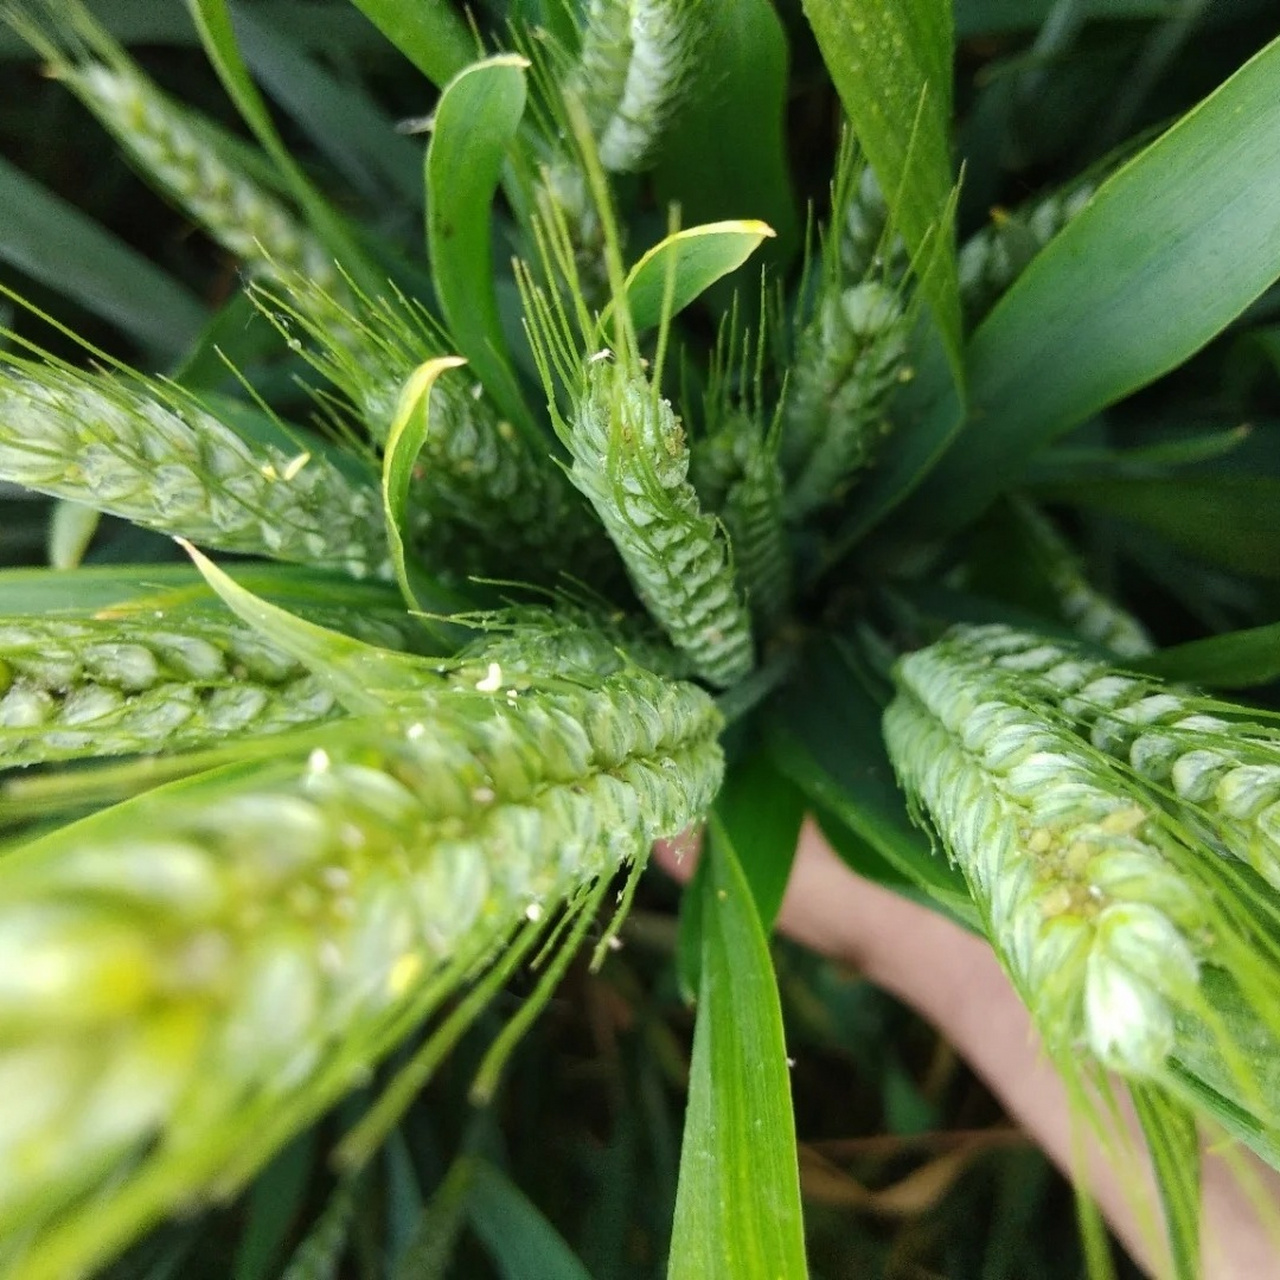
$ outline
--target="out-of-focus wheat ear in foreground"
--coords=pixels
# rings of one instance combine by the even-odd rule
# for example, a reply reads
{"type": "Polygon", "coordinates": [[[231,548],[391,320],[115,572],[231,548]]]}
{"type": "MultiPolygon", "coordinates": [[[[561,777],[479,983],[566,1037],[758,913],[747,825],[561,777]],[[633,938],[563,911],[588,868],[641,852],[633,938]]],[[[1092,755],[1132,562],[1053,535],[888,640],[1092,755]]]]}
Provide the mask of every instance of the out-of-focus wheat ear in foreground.
{"type": "Polygon", "coordinates": [[[552,923],[558,914],[707,810],[722,775],[718,714],[699,690],[632,670],[554,692],[459,692],[425,706],[283,737],[275,758],[252,769],[235,765],[159,791],[30,843],[0,867],[0,1076],[7,1084],[0,1107],[0,1217],[9,1257],[22,1274],[53,1276],[113,1249],[143,1221],[247,1175],[288,1135],[364,1075],[371,1064],[529,922],[552,923]]]}

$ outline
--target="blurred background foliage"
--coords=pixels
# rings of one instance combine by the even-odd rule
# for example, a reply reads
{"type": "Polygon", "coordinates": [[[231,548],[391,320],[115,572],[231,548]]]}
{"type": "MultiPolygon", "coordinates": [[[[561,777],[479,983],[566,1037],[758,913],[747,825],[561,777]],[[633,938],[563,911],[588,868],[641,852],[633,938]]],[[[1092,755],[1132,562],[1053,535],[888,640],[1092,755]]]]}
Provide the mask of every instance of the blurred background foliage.
{"type": "MultiPolygon", "coordinates": [[[[663,1275],[676,1183],[692,1017],[676,979],[677,890],[650,876],[622,935],[623,946],[596,976],[580,961],[521,1049],[492,1108],[473,1110],[466,1092],[483,1048],[524,993],[517,984],[479,1024],[407,1115],[383,1157],[351,1185],[335,1179],[323,1156],[362,1100],[281,1154],[249,1192],[222,1210],[159,1230],[106,1272],[117,1279],[175,1277],[500,1277],[632,1280],[663,1275]]],[[[1070,1191],[930,1028],[860,978],[779,941],[775,946],[790,1051],[812,1274],[825,1277],[1067,1280],[1083,1273],[1070,1191]]],[[[299,364],[261,317],[230,303],[240,284],[235,264],[143,184],[83,108],[0,25],[0,280],[104,350],[154,372],[170,372],[202,327],[213,323],[239,363],[286,397],[299,364]]],[[[962,240],[992,215],[1054,187],[1190,107],[1280,31],[1275,0],[957,0],[956,160],[964,175],[958,218],[962,240]]],[[[330,197],[373,231],[419,253],[421,207],[416,143],[382,126],[429,116],[434,90],[346,0],[240,0],[257,33],[244,50],[272,100],[283,136],[330,197]],[[335,135],[315,108],[336,86],[348,126],[335,135]]],[[[1086,491],[1091,449],[1141,446],[1146,421],[1184,419],[1188,436],[1253,427],[1215,466],[1225,472],[1280,477],[1280,291],[1273,289],[1191,362],[1070,436],[1031,477],[1045,500],[1086,491]]],[[[1280,618],[1276,582],[1201,560],[1190,580],[1140,528],[1128,529],[1117,595],[1140,599],[1161,642],[1280,618]]],[[[90,7],[157,81],[235,133],[245,132],[203,55],[181,0],[96,0],[90,7]]],[[[802,199],[824,205],[840,112],[797,0],[777,0],[792,46],[788,130],[793,177],[802,199]]],[[[4,488],[0,564],[45,564],[50,501],[4,488]]],[[[105,518],[86,556],[89,564],[177,558],[170,542],[105,518]]],[[[1117,516],[1143,487],[1138,465],[1128,491],[1114,478],[1073,516],[1085,546],[1112,547],[1117,516]]],[[[981,582],[983,537],[991,543],[987,587],[1017,604],[1018,583],[997,572],[1000,512],[978,529],[972,563],[981,582]]],[[[479,31],[542,15],[538,0],[473,5],[479,31]]],[[[4,320],[58,353],[75,356],[74,344],[31,314],[4,320]]]]}

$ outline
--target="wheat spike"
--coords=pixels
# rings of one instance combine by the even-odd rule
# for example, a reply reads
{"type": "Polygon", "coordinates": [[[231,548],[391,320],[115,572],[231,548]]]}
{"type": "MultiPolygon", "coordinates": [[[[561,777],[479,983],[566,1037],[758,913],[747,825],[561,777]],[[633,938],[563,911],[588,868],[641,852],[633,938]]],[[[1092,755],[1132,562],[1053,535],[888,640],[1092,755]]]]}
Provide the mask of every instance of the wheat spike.
{"type": "Polygon", "coordinates": [[[49,494],[74,500],[162,532],[178,534],[213,547],[339,570],[357,577],[390,575],[377,488],[352,481],[317,449],[288,452],[274,444],[250,442],[180,391],[132,377],[86,374],[51,363],[19,362],[11,357],[0,365],[0,476],[49,494]]]}
{"type": "Polygon", "coordinates": [[[946,640],[901,659],[894,673],[899,693],[884,715],[885,738],[895,770],[908,793],[921,805],[949,854],[959,864],[986,921],[991,938],[1052,1052],[1072,1055],[1083,1045],[1100,1064],[1138,1078],[1158,1073],[1175,1044],[1176,1013],[1197,1004],[1200,964],[1208,945],[1212,909],[1201,882],[1184,873],[1186,853],[1163,822],[1158,805],[1052,715],[1020,696],[1018,684],[946,640]]]}
{"type": "Polygon", "coordinates": [[[694,673],[716,685],[730,685],[751,670],[753,654],[750,626],[726,540],[713,518],[703,513],[688,478],[689,455],[681,426],[671,407],[641,376],[607,359],[589,364],[565,439],[574,460],[570,477],[591,503],[621,555],[641,599],[680,651],[688,656],[694,673]]]}
{"type": "Polygon", "coordinates": [[[824,299],[801,340],[784,407],[783,460],[792,479],[787,494],[788,515],[796,520],[839,498],[860,471],[869,466],[890,425],[886,413],[889,397],[903,379],[908,329],[904,308],[896,295],[883,285],[868,280],[824,299]]]}
{"type": "Polygon", "coordinates": [[[209,1187],[234,1166],[241,1178],[345,1088],[524,922],[547,916],[705,811],[720,781],[719,717],[708,697],[692,687],[629,671],[583,687],[537,692],[477,692],[428,701],[419,715],[353,720],[286,739],[276,759],[251,771],[234,767],[154,792],[10,852],[0,869],[0,1078],[9,1086],[0,1096],[0,1231],[34,1277],[89,1265],[155,1214],[209,1187]]]}
{"type": "Polygon", "coordinates": [[[676,105],[687,80],[696,41],[693,13],[686,0],[592,0],[586,14],[580,64],[572,80],[573,89],[582,99],[604,168],[613,172],[633,172],[643,169],[676,105]]]}

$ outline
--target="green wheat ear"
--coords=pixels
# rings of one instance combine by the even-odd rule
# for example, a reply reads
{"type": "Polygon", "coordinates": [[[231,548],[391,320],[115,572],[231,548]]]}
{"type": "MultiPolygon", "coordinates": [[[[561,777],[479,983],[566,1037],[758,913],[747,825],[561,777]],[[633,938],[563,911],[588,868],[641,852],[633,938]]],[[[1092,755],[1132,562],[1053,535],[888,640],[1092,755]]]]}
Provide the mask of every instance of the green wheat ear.
{"type": "MultiPolygon", "coordinates": [[[[1072,649],[1002,626],[956,628],[942,640],[901,660],[894,672],[899,693],[885,715],[885,735],[895,770],[965,874],[991,936],[1051,1052],[1066,1057],[1084,1048],[1096,1061],[1129,1077],[1171,1084],[1185,1027],[1208,1027],[1234,1089],[1269,1118],[1273,1112],[1250,1041],[1255,1031],[1270,1043],[1278,1025],[1274,970],[1278,947],[1266,929],[1276,902],[1265,884],[1233,873],[1221,852],[1249,861],[1251,847],[1225,816],[1207,807],[1195,819],[1172,797],[1106,756],[1085,735],[1077,717],[1109,700],[1113,708],[1093,725],[1096,742],[1123,713],[1132,681],[1072,649]],[[1248,995],[1253,1030],[1234,1031],[1204,994],[1206,965],[1222,971],[1248,995]]],[[[1178,695],[1151,693],[1129,704],[1140,723],[1142,709],[1169,711],[1178,695]]]]}
{"type": "Polygon", "coordinates": [[[253,276],[274,278],[284,270],[311,278],[336,297],[344,294],[344,281],[330,252],[245,163],[250,152],[188,106],[165,95],[141,70],[78,0],[24,0],[9,16],[13,25],[49,62],[56,74],[114,137],[143,177],[184,210],[203,230],[237,258],[253,276]]]}
{"type": "MultiPolygon", "coordinates": [[[[504,953],[499,978],[554,922],[556,912],[597,902],[616,869],[643,860],[653,839],[676,833],[706,810],[720,781],[719,716],[705,693],[632,670],[558,690],[508,690],[499,673],[469,691],[283,738],[272,762],[221,769],[157,791],[12,850],[0,866],[0,1082],[0,1254],[18,1275],[52,1277],[93,1265],[162,1211],[235,1187],[483,965],[504,953]]],[[[440,1028],[446,1039],[457,1034],[456,1018],[440,1028]]]]}
{"type": "Polygon", "coordinates": [[[208,546],[341,571],[355,577],[390,576],[390,567],[376,486],[359,481],[359,467],[340,467],[320,440],[296,446],[282,427],[264,420],[243,433],[178,388],[123,369],[116,375],[85,373],[47,357],[37,361],[6,354],[0,358],[0,476],[39,491],[80,502],[161,532],[179,534],[208,546]]]}
{"type": "Polygon", "coordinates": [[[659,388],[670,314],[661,325],[652,377],[647,375],[631,320],[617,234],[604,176],[595,160],[580,112],[570,99],[568,104],[604,227],[613,304],[609,322],[611,347],[601,321],[590,313],[578,287],[571,234],[561,219],[539,229],[544,278],[570,281],[569,302],[558,292],[548,294],[522,265],[518,273],[529,337],[548,399],[553,427],[570,454],[569,479],[586,497],[620,555],[639,598],[698,676],[717,686],[731,686],[755,665],[750,620],[723,527],[702,509],[689,477],[690,455],[681,421],[659,388]],[[569,405],[562,412],[558,398],[562,392],[569,405]]]}

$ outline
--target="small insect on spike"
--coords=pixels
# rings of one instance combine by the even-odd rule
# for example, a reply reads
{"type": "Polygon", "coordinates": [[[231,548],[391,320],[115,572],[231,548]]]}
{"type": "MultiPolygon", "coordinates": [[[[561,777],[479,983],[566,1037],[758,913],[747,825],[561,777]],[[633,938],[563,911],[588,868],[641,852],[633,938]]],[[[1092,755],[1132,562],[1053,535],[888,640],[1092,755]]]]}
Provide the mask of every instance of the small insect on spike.
{"type": "Polygon", "coordinates": [[[1005,672],[1001,677],[945,640],[901,659],[894,671],[898,694],[884,716],[885,740],[899,778],[964,874],[999,952],[1052,1053],[1072,1054],[1083,1044],[1100,1064],[1133,1077],[1157,1076],[1174,1045],[1177,1014],[1199,1008],[1199,969],[1209,943],[1213,906],[1206,888],[1182,869],[1192,853],[1176,842],[1154,801],[1029,696],[1025,686],[1005,672]]]}
{"type": "Polygon", "coordinates": [[[357,577],[391,575],[377,488],[360,484],[318,451],[286,481],[283,477],[299,450],[248,439],[177,389],[135,376],[86,374],[48,360],[38,363],[9,356],[0,361],[0,476],[54,496],[71,499],[161,532],[177,534],[212,547],[338,570],[357,577]]]}
{"type": "MultiPolygon", "coordinates": [[[[85,1274],[160,1213],[246,1178],[490,961],[501,971],[512,935],[532,942],[562,910],[597,896],[657,838],[673,835],[707,810],[721,779],[720,716],[709,696],[692,686],[629,671],[522,696],[513,708],[498,694],[461,693],[402,719],[395,713],[339,722],[321,733],[293,734],[262,768],[207,774],[195,790],[160,789],[9,851],[0,870],[0,1082],[0,1235],[60,1261],[59,1274],[85,1274]]],[[[494,986],[482,982],[464,1020],[441,1024],[454,1034],[479,1012],[494,986]]]]}
{"type": "Polygon", "coordinates": [[[713,518],[703,513],[688,478],[689,456],[681,426],[669,403],[658,395],[641,373],[611,362],[588,364],[564,440],[574,459],[569,476],[589,500],[621,556],[643,602],[699,676],[718,686],[728,686],[745,676],[754,664],[750,625],[725,536],[713,518]]]}

